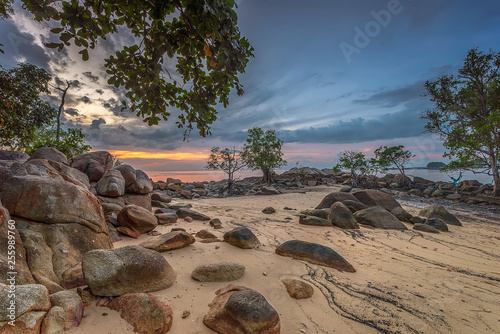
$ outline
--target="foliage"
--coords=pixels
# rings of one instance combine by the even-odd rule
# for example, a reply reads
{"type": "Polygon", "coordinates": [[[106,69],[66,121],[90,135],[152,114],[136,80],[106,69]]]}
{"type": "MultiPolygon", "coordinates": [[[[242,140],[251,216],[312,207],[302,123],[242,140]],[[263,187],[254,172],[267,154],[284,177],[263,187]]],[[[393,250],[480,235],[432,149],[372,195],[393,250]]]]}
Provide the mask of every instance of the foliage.
{"type": "Polygon", "coordinates": [[[350,182],[355,186],[359,185],[362,179],[370,170],[370,166],[369,162],[365,159],[365,155],[361,152],[352,150],[347,150],[343,152],[342,151],[342,155],[339,159],[339,163],[333,167],[333,172],[337,173],[343,170],[349,170],[350,176],[350,182]]]}
{"type": "MultiPolygon", "coordinates": [[[[105,65],[110,76],[108,83],[117,87],[124,87],[127,91],[128,107],[150,125],[158,124],[161,119],[166,121],[171,114],[167,107],[177,108],[182,111],[176,124],[180,127],[186,126],[189,132],[195,124],[202,136],[210,133],[210,126],[216,118],[215,104],[222,103],[226,108],[231,88],[235,88],[240,96],[243,92],[237,74],[243,73],[253,50],[247,39],[241,36],[237,24],[236,4],[234,0],[189,0],[151,1],[99,0],[95,1],[79,0],[59,2],[36,0],[22,0],[25,8],[33,13],[37,21],[58,22],[51,32],[59,37],[59,42],[47,43],[48,47],[61,50],[72,42],[78,47],[84,61],[89,59],[89,49],[94,49],[99,38],[106,39],[110,34],[127,32],[135,37],[136,44],[125,47],[107,59],[105,65]],[[168,68],[175,66],[177,73],[170,73],[168,68]]],[[[122,101],[124,111],[127,107],[127,101],[122,101]]]]}
{"type": "Polygon", "coordinates": [[[60,129],[60,139],[56,140],[56,135],[57,129],[53,127],[48,128],[40,128],[35,131],[35,139],[25,148],[25,152],[31,156],[39,147],[53,147],[60,151],[69,158],[79,154],[85,153],[87,151],[91,150],[90,146],[85,144],[84,139],[86,136],[81,129],[68,128],[68,130],[60,129]]]}
{"type": "Polygon", "coordinates": [[[114,159],[113,166],[116,167],[117,167],[123,164],[123,163],[117,156],[113,156],[113,161],[114,159]]]}
{"type": "Polygon", "coordinates": [[[374,165],[379,166],[384,170],[385,170],[391,166],[395,166],[398,170],[404,177],[405,173],[405,167],[411,159],[415,156],[408,150],[404,150],[404,145],[399,145],[397,146],[388,147],[386,146],[380,147],[374,151],[375,155],[375,159],[373,159],[374,165]]]}
{"type": "MultiPolygon", "coordinates": [[[[5,19],[9,18],[13,11],[12,10],[12,4],[13,0],[0,0],[0,19],[5,19]]],[[[1,48],[4,45],[0,44],[0,49],[0,53],[4,53],[4,52],[1,48]]]]}
{"type": "Polygon", "coordinates": [[[48,103],[40,99],[40,94],[49,93],[48,84],[52,77],[46,71],[31,64],[19,64],[19,66],[9,70],[5,70],[0,66],[0,146],[6,147],[17,150],[25,148],[28,144],[34,140],[35,130],[52,122],[55,116],[56,112],[48,103]]]}
{"type": "Polygon", "coordinates": [[[279,139],[274,129],[265,131],[258,127],[253,128],[248,130],[248,136],[244,145],[241,155],[247,165],[254,170],[262,169],[263,175],[263,182],[268,183],[272,182],[272,173],[274,169],[285,165],[288,163],[282,158],[283,154],[282,151],[283,141],[279,139]]]}
{"type": "Polygon", "coordinates": [[[234,174],[240,170],[245,167],[245,163],[244,163],[240,153],[235,147],[231,148],[227,148],[221,149],[218,147],[212,147],[211,152],[207,161],[206,170],[221,170],[228,175],[228,190],[230,191],[232,185],[234,181],[234,174]]]}
{"type": "Polygon", "coordinates": [[[437,80],[426,82],[426,88],[435,108],[427,111],[420,116],[427,121],[426,131],[440,135],[446,149],[445,156],[453,160],[448,165],[448,169],[460,169],[469,170],[475,173],[485,173],[493,176],[494,184],[494,196],[500,196],[500,176],[499,171],[500,149],[500,53],[492,51],[485,53],[476,49],[471,49],[466,56],[463,66],[459,70],[457,75],[441,76],[437,80]]]}

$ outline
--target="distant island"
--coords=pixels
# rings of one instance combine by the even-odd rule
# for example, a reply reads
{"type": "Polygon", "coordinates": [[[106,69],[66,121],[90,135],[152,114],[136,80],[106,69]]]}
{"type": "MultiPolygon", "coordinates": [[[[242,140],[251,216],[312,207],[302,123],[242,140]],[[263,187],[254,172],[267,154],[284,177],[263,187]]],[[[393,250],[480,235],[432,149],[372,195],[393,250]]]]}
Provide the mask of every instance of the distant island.
{"type": "Polygon", "coordinates": [[[446,166],[446,164],[442,162],[429,162],[426,167],[428,169],[440,169],[446,166]]]}

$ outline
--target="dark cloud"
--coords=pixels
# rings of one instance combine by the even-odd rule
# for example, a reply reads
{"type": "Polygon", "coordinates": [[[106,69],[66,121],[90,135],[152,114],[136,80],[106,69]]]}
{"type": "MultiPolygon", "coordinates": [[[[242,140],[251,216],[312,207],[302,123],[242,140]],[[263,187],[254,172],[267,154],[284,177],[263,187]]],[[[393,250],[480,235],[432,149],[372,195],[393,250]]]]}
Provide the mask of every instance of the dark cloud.
{"type": "Polygon", "coordinates": [[[91,99],[87,96],[84,96],[79,99],[79,100],[86,104],[88,104],[92,103],[91,99]]]}
{"type": "Polygon", "coordinates": [[[403,104],[413,100],[419,100],[423,97],[426,92],[425,87],[425,81],[419,81],[412,84],[402,87],[394,89],[385,89],[380,91],[365,98],[361,99],[354,100],[353,102],[359,104],[364,104],[379,105],[388,108],[403,104]]]}
{"type": "Polygon", "coordinates": [[[100,119],[96,119],[92,120],[92,122],[90,126],[90,130],[96,130],[100,129],[100,125],[106,124],[106,121],[102,118],[98,118],[100,119]]]}
{"type": "Polygon", "coordinates": [[[93,73],[89,71],[85,72],[83,72],[82,75],[91,80],[93,83],[97,83],[99,80],[99,76],[91,74],[93,73]]]}
{"type": "Polygon", "coordinates": [[[79,114],[78,110],[74,108],[65,108],[64,111],[64,113],[72,116],[78,116],[79,114]]]}
{"type": "Polygon", "coordinates": [[[104,93],[105,92],[101,89],[97,89],[94,91],[100,95],[103,95],[104,93]]]}

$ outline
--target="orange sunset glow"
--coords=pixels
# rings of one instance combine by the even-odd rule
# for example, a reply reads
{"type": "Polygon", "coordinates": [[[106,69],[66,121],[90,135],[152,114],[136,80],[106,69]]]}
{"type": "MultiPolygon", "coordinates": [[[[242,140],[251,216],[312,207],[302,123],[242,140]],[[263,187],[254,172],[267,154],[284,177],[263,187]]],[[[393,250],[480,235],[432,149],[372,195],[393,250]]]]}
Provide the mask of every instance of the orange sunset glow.
{"type": "Polygon", "coordinates": [[[109,153],[117,158],[122,159],[160,159],[182,161],[193,161],[206,160],[207,156],[207,152],[150,152],[132,151],[110,150],[109,153]]]}

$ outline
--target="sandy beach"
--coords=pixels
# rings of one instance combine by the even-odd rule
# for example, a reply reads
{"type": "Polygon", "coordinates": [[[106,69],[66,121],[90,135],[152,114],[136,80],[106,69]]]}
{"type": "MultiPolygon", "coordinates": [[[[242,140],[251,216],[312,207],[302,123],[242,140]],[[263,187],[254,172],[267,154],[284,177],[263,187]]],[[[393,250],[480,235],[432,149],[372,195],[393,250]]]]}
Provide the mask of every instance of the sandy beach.
{"type": "MultiPolygon", "coordinates": [[[[211,231],[221,239],[224,233],[237,226],[249,227],[260,240],[261,246],[256,249],[241,249],[224,242],[202,243],[199,239],[189,247],[162,253],[177,273],[177,281],[171,288],[153,293],[163,300],[172,302],[174,311],[173,325],[170,334],[216,333],[203,325],[203,317],[209,310],[208,305],[215,296],[214,292],[229,283],[201,283],[191,279],[191,273],[197,265],[221,262],[238,262],[246,267],[244,277],[234,282],[259,291],[280,314],[281,333],[500,333],[500,219],[497,215],[448,207],[462,222],[463,227],[449,226],[450,232],[431,234],[412,230],[411,224],[405,223],[410,230],[403,231],[374,229],[363,226],[358,230],[344,230],[337,228],[299,225],[298,214],[301,210],[314,208],[328,194],[339,187],[306,188],[307,193],[290,193],[268,196],[252,196],[178,201],[191,203],[195,210],[221,220],[224,228],[216,231],[206,222],[194,221],[189,223],[181,219],[175,224],[156,228],[161,233],[169,232],[174,227],[181,227],[193,234],[203,229],[211,231]],[[292,238],[321,244],[333,248],[356,268],[356,273],[347,273],[277,255],[274,248],[292,238]],[[280,280],[287,277],[301,279],[313,285],[314,293],[311,299],[297,300],[290,298],[280,280]],[[260,212],[267,206],[273,206],[277,212],[271,215],[260,212]],[[184,311],[191,312],[187,318],[181,318],[184,311]],[[295,210],[284,210],[285,206],[295,210]]],[[[121,319],[118,313],[106,307],[96,307],[95,301],[85,306],[85,315],[80,326],[68,332],[72,334],[110,334],[133,333],[132,326],[121,319]]],[[[142,235],[136,240],[123,236],[123,240],[114,244],[115,248],[142,242],[151,236],[142,235]]],[[[404,200],[403,207],[415,216],[424,203],[404,200]]]]}

